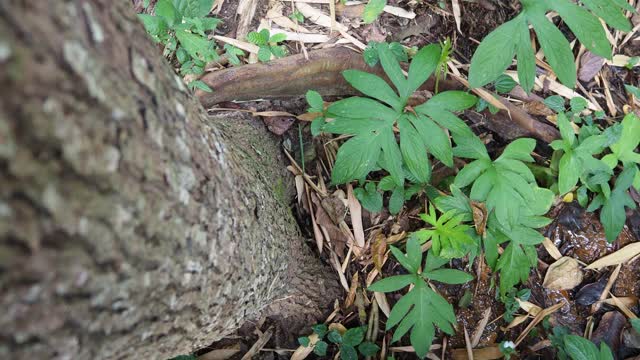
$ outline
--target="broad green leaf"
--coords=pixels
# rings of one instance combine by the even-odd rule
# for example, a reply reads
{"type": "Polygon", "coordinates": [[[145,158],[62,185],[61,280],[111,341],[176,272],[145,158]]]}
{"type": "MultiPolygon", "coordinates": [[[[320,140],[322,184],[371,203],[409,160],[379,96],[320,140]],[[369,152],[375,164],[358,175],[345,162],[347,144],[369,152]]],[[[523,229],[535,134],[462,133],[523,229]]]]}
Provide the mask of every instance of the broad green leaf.
{"type": "Polygon", "coordinates": [[[204,59],[209,51],[212,44],[205,38],[199,35],[184,31],[177,31],[176,36],[178,40],[182,46],[193,58],[198,59],[204,59]]]}
{"type": "Polygon", "coordinates": [[[517,84],[510,75],[502,74],[495,80],[495,88],[496,92],[501,93],[509,93],[517,84]]]}
{"type": "Polygon", "coordinates": [[[618,7],[624,7],[629,11],[635,12],[635,9],[630,11],[629,4],[625,1],[612,1],[617,3],[617,7],[612,5],[610,0],[583,0],[582,2],[590,9],[600,17],[608,24],[613,27],[624,32],[628,32],[631,31],[631,26],[624,14],[618,7]]]}
{"type": "Polygon", "coordinates": [[[319,341],[315,344],[314,349],[314,354],[318,355],[319,356],[325,356],[327,351],[328,345],[325,341],[319,341]]]}
{"type": "Polygon", "coordinates": [[[327,325],[323,324],[317,324],[313,326],[312,325],[313,332],[317,334],[319,338],[323,338],[326,334],[328,330],[328,329],[327,325]]]}
{"type": "Polygon", "coordinates": [[[530,271],[529,260],[520,245],[510,242],[499,259],[495,270],[500,270],[500,291],[503,295],[510,289],[519,283],[527,280],[530,271]]]}
{"type": "Polygon", "coordinates": [[[575,87],[576,79],[576,68],[573,55],[568,41],[560,31],[542,14],[531,15],[527,17],[533,26],[545,55],[547,60],[558,77],[563,84],[571,88],[575,87]]]}
{"type": "Polygon", "coordinates": [[[385,72],[398,91],[404,103],[409,96],[408,91],[408,82],[403,74],[397,59],[388,46],[377,46],[380,62],[385,72]]]}
{"type": "Polygon", "coordinates": [[[634,167],[630,167],[624,169],[616,181],[615,186],[608,199],[605,199],[600,212],[600,220],[604,227],[606,237],[609,242],[613,242],[622,230],[626,220],[626,214],[625,207],[633,209],[636,207],[627,190],[631,186],[638,169],[634,167]]]}
{"type": "Polygon", "coordinates": [[[565,0],[554,1],[553,7],[559,14],[572,31],[578,38],[583,45],[593,53],[605,58],[611,58],[611,47],[601,23],[598,18],[591,14],[583,8],[565,0]]]}
{"type": "Polygon", "coordinates": [[[572,98],[571,97],[570,103],[571,111],[575,113],[579,113],[586,109],[587,109],[588,105],[587,101],[583,97],[577,96],[572,98]]]}
{"type": "Polygon", "coordinates": [[[306,99],[311,108],[314,109],[318,110],[320,112],[322,111],[324,106],[324,102],[320,94],[316,91],[312,90],[308,90],[306,94],[306,99]]]}
{"type": "MultiPolygon", "coordinates": [[[[464,91],[455,91],[447,91],[439,93],[433,96],[428,102],[423,105],[426,107],[450,111],[460,111],[468,109],[474,106],[478,98],[464,91]]],[[[422,105],[415,108],[418,113],[422,105]]]]}
{"type": "Polygon", "coordinates": [[[572,151],[571,153],[565,153],[562,157],[559,164],[558,191],[560,195],[563,195],[570,191],[577,184],[582,171],[581,163],[576,156],[575,157],[572,151]]]}
{"type": "Polygon", "coordinates": [[[397,111],[402,111],[402,105],[398,96],[390,86],[381,78],[375,75],[359,70],[347,70],[343,72],[344,78],[357,90],[368,96],[386,103],[397,111]]]}
{"type": "Polygon", "coordinates": [[[375,144],[378,138],[374,137],[357,136],[345,142],[339,149],[332,174],[332,183],[337,184],[343,184],[357,179],[364,178],[373,169],[380,154],[380,147],[375,144]]]}
{"type": "MultiPolygon", "coordinates": [[[[440,108],[437,106],[431,106],[429,101],[425,106],[421,105],[415,108],[416,112],[420,115],[417,116],[426,115],[442,127],[451,131],[454,136],[454,140],[457,137],[461,138],[464,137],[473,136],[474,134],[470,128],[461,120],[456,116],[450,112],[440,108]]],[[[484,145],[482,145],[483,149],[484,145]]]]}
{"type": "Polygon", "coordinates": [[[376,20],[383,11],[384,7],[386,6],[387,2],[386,0],[369,0],[363,11],[362,16],[363,21],[365,24],[369,24],[376,20]]]}
{"type": "Polygon", "coordinates": [[[501,25],[487,36],[483,40],[476,50],[472,58],[469,73],[469,81],[471,89],[483,86],[491,82],[497,78],[511,65],[513,57],[516,51],[516,39],[518,38],[513,35],[517,33],[519,26],[526,26],[523,16],[518,17],[501,25]]]}
{"type": "Polygon", "coordinates": [[[466,165],[456,176],[454,183],[458,188],[463,188],[471,184],[486,170],[491,166],[490,162],[484,159],[479,159],[481,160],[476,160],[466,165]]]}
{"type": "Polygon", "coordinates": [[[282,33],[278,33],[273,35],[269,38],[269,42],[272,43],[276,44],[278,43],[286,40],[286,34],[282,33]]]}
{"type": "Polygon", "coordinates": [[[336,330],[332,330],[328,332],[327,339],[331,342],[335,344],[341,344],[342,342],[342,335],[336,330]]]}
{"type": "Polygon", "coordinates": [[[428,183],[431,175],[431,169],[428,157],[425,148],[425,144],[415,128],[413,126],[406,117],[401,117],[398,121],[398,125],[400,132],[400,148],[404,162],[410,172],[415,176],[419,183],[428,183]]]}
{"type": "Polygon", "coordinates": [[[459,270],[453,269],[440,269],[426,272],[422,275],[432,280],[437,281],[448,284],[462,284],[473,280],[473,276],[465,272],[459,270]]]}
{"type": "Polygon", "coordinates": [[[573,146],[575,142],[576,138],[575,133],[571,124],[564,113],[559,113],[557,119],[558,126],[561,135],[563,139],[569,146],[573,146]]]}
{"type": "Polygon", "coordinates": [[[271,45],[269,48],[272,54],[277,58],[281,58],[286,56],[288,52],[287,53],[287,48],[283,45],[271,45]]]}
{"type": "MultiPolygon", "coordinates": [[[[437,159],[447,166],[452,168],[453,164],[453,154],[450,140],[447,134],[436,124],[429,118],[421,115],[417,117],[409,115],[408,118],[415,128],[427,150],[437,159]]],[[[403,135],[401,130],[401,137],[403,135]]]]}
{"type": "Polygon", "coordinates": [[[640,319],[630,319],[631,324],[633,329],[639,334],[640,334],[640,319]]]}
{"type": "Polygon", "coordinates": [[[358,358],[357,352],[355,348],[353,346],[349,345],[344,345],[340,346],[340,359],[343,360],[357,360],[358,358]]]}
{"type": "Polygon", "coordinates": [[[394,121],[399,116],[396,112],[390,108],[385,106],[374,100],[360,97],[351,97],[346,99],[335,102],[327,109],[330,114],[336,117],[371,119],[380,119],[390,121],[394,121]]]}
{"type": "Polygon", "coordinates": [[[179,23],[182,19],[181,15],[170,0],[159,0],[156,4],[155,8],[155,12],[157,16],[162,17],[167,23],[171,27],[179,23]]]}
{"type": "Polygon", "coordinates": [[[298,342],[301,346],[305,347],[308,347],[310,343],[310,341],[309,337],[300,337],[298,338],[298,342]]]}
{"type": "Polygon", "coordinates": [[[410,65],[408,73],[408,88],[407,92],[409,95],[416,91],[432,74],[438,64],[442,50],[440,46],[436,44],[431,44],[419,50],[413,58],[410,65]]]}
{"type": "Polygon", "coordinates": [[[496,161],[500,161],[502,159],[511,159],[518,160],[526,162],[533,162],[533,159],[530,154],[532,153],[536,145],[536,140],[529,138],[520,138],[509,143],[501,155],[496,161]]]}
{"type": "Polygon", "coordinates": [[[138,18],[142,21],[145,28],[148,33],[153,36],[158,36],[167,32],[168,26],[163,18],[157,16],[153,16],[145,14],[138,14],[138,18]]]}
{"type": "Polygon", "coordinates": [[[528,26],[520,26],[518,29],[518,43],[516,47],[517,65],[518,79],[522,88],[528,93],[533,89],[536,72],[535,55],[531,43],[531,39],[528,26]]]}
{"type": "Polygon", "coordinates": [[[368,289],[370,291],[387,293],[399,290],[413,283],[419,279],[413,274],[408,274],[406,275],[399,275],[385,278],[374,283],[369,286],[368,289]]]}
{"type": "Polygon", "coordinates": [[[616,143],[610,146],[611,149],[618,159],[624,163],[628,163],[633,162],[640,163],[640,155],[637,151],[640,141],[640,118],[631,113],[626,115],[622,122],[623,129],[622,131],[622,135],[616,143]]]}
{"type": "Polygon", "coordinates": [[[347,330],[343,335],[343,342],[342,340],[343,345],[349,345],[354,347],[360,344],[364,339],[364,331],[362,327],[355,327],[357,328],[352,328],[347,330]]]}
{"type": "Polygon", "coordinates": [[[565,350],[571,359],[576,360],[595,360],[599,359],[599,352],[596,346],[590,341],[584,338],[577,335],[566,335],[564,338],[564,342],[565,350]]]}
{"type": "Polygon", "coordinates": [[[201,18],[207,16],[211,10],[213,5],[213,0],[173,0],[173,4],[183,17],[196,18],[201,18]]]}
{"type": "Polygon", "coordinates": [[[565,102],[564,98],[558,95],[554,95],[549,97],[548,97],[544,100],[544,104],[547,106],[552,110],[558,113],[564,112],[565,108],[564,102],[565,102]]]}
{"type": "Polygon", "coordinates": [[[213,92],[213,91],[207,84],[200,80],[195,80],[191,82],[190,81],[189,86],[193,89],[195,89],[196,88],[206,92],[213,92]]]}
{"type": "Polygon", "coordinates": [[[395,181],[397,186],[404,186],[404,172],[402,166],[402,155],[396,140],[392,128],[382,128],[380,132],[379,143],[378,143],[382,148],[382,155],[384,164],[383,168],[388,171],[395,181]]]}
{"type": "Polygon", "coordinates": [[[358,350],[362,355],[367,357],[372,356],[374,356],[380,349],[376,344],[366,341],[368,342],[363,342],[358,346],[358,350]]]}
{"type": "Polygon", "coordinates": [[[405,192],[403,187],[396,187],[393,191],[391,196],[389,200],[389,212],[394,215],[399,213],[404,205],[405,197],[405,192]]]}
{"type": "Polygon", "coordinates": [[[270,61],[272,54],[272,53],[269,47],[265,46],[260,46],[259,50],[258,51],[258,60],[262,62],[266,62],[270,61]]]}
{"type": "Polygon", "coordinates": [[[375,213],[380,212],[382,208],[383,204],[383,200],[382,196],[376,189],[374,183],[368,182],[364,188],[358,188],[354,189],[354,194],[363,206],[369,211],[375,213]]]}
{"type": "Polygon", "coordinates": [[[599,360],[614,360],[614,358],[613,354],[611,350],[603,340],[600,345],[600,347],[599,360]]]}

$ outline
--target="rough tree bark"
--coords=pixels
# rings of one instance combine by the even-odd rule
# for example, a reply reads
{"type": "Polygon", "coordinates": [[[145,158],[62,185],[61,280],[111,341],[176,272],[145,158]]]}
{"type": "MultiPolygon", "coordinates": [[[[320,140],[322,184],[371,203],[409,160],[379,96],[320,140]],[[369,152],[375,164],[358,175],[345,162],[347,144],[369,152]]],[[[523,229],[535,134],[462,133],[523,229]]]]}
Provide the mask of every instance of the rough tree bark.
{"type": "Polygon", "coordinates": [[[161,359],[209,345],[276,301],[287,301],[295,312],[318,314],[340,289],[315,257],[309,255],[290,212],[285,194],[289,182],[277,142],[263,127],[239,115],[211,119],[187,91],[151,43],[126,0],[57,1],[1,0],[0,5],[0,265],[0,357],[18,359],[101,359],[122,358],[161,359]]]}

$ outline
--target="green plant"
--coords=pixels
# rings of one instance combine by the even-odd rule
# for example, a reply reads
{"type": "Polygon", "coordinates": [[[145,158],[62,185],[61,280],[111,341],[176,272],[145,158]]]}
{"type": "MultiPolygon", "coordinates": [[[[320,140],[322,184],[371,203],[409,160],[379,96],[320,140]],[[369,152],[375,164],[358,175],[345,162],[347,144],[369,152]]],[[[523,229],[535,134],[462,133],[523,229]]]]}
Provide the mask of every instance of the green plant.
{"type": "Polygon", "coordinates": [[[573,88],[576,82],[576,68],[570,44],[561,31],[552,24],[545,16],[548,11],[552,10],[558,13],[563,20],[585,47],[595,54],[607,58],[611,58],[611,47],[598,17],[614,28],[627,32],[632,29],[622,10],[635,11],[625,0],[583,0],[584,8],[568,0],[521,0],[522,10],[515,18],[499,26],[482,41],[472,58],[469,73],[469,81],[472,88],[479,87],[489,83],[497,78],[511,65],[514,55],[517,57],[517,68],[520,85],[528,92],[533,88],[535,75],[535,55],[531,45],[529,26],[530,24],[536,33],[538,41],[550,65],[562,83],[573,88]]]}
{"type": "Polygon", "coordinates": [[[317,340],[312,345],[310,337],[302,337],[298,338],[299,344],[306,347],[313,345],[313,350],[316,355],[321,356],[326,356],[329,344],[323,340],[326,335],[326,339],[337,346],[340,353],[340,359],[345,360],[358,360],[358,353],[364,356],[373,356],[381,349],[375,344],[364,340],[366,327],[359,327],[348,329],[342,334],[336,330],[329,330],[327,326],[323,324],[319,324],[312,327],[313,333],[317,335],[317,340]]]}
{"type": "Polygon", "coordinates": [[[288,52],[285,46],[278,44],[286,39],[286,35],[282,33],[271,35],[268,29],[263,29],[259,32],[253,31],[247,35],[247,40],[255,45],[259,46],[258,57],[259,61],[264,62],[269,62],[272,56],[278,58],[284,57],[288,52]]]}
{"type": "Polygon", "coordinates": [[[241,64],[241,62],[238,56],[245,56],[245,55],[244,51],[230,44],[225,44],[224,46],[225,54],[228,60],[232,65],[236,66],[241,64]]]}
{"type": "MultiPolygon", "coordinates": [[[[138,14],[147,31],[151,36],[153,40],[165,46],[163,55],[169,57],[175,57],[181,65],[180,70],[181,75],[191,74],[198,75],[203,74],[206,63],[218,59],[215,42],[207,40],[206,33],[214,30],[221,21],[217,18],[207,17],[211,9],[213,0],[159,0],[155,6],[155,16],[144,14],[138,14]]],[[[212,91],[204,82],[196,80],[189,83],[190,88],[199,88],[206,91],[212,91]]]]}
{"type": "MultiPolygon", "coordinates": [[[[454,186],[461,189],[471,185],[470,200],[485,203],[488,214],[487,228],[483,238],[486,259],[492,269],[500,271],[500,286],[501,294],[505,294],[509,289],[528,278],[529,269],[537,264],[537,255],[534,246],[542,242],[544,238],[536,229],[547,225],[551,220],[543,216],[547,213],[553,203],[553,194],[550,190],[538,187],[531,171],[525,164],[534,160],[530,155],[536,145],[534,139],[518,139],[509,144],[495,161],[492,161],[480,139],[471,134],[453,150],[456,156],[475,160],[466,165],[455,178],[454,186]],[[498,245],[510,241],[502,254],[498,257],[498,245]]],[[[467,219],[472,219],[472,210],[464,194],[452,188],[452,195],[436,201],[443,212],[453,209],[465,214],[467,219]]]]}
{"type": "Polygon", "coordinates": [[[436,281],[448,284],[460,284],[465,283],[473,279],[471,275],[455,269],[442,269],[440,268],[450,260],[438,257],[432,251],[428,252],[422,271],[422,252],[419,240],[412,236],[407,242],[405,254],[396,247],[390,247],[392,253],[397,260],[410,274],[401,275],[385,278],[369,286],[369,291],[382,292],[392,292],[397,291],[409,285],[413,285],[412,289],[395,304],[389,315],[386,326],[387,331],[395,327],[392,342],[398,341],[410,330],[410,341],[418,356],[422,358],[427,354],[435,334],[435,325],[447,334],[453,334],[456,320],[452,305],[430,287],[429,281],[436,281]]]}
{"type": "Polygon", "coordinates": [[[614,358],[613,354],[605,342],[601,342],[599,350],[594,343],[578,335],[564,335],[562,338],[562,343],[557,347],[561,348],[568,358],[575,360],[613,360],[614,358]]]}
{"type": "Polygon", "coordinates": [[[462,224],[464,216],[454,209],[445,212],[439,217],[437,217],[435,207],[429,206],[429,214],[420,214],[421,219],[433,227],[429,229],[422,229],[417,231],[412,234],[422,244],[431,238],[433,251],[436,256],[448,259],[464,257],[476,244],[476,243],[469,233],[474,230],[470,226],[462,224]]]}
{"type": "Polygon", "coordinates": [[[379,57],[378,46],[382,46],[387,47],[396,58],[399,62],[404,62],[408,61],[408,56],[407,51],[404,46],[397,42],[383,43],[372,41],[368,43],[368,44],[363,53],[364,62],[371,67],[377,65],[379,61],[379,57]]]}
{"type": "Polygon", "coordinates": [[[364,9],[362,16],[363,21],[365,24],[369,24],[376,20],[380,15],[383,12],[384,8],[387,4],[387,0],[369,0],[364,9]]]}
{"type": "Polygon", "coordinates": [[[294,21],[299,22],[299,23],[304,22],[305,17],[304,16],[299,10],[295,10],[292,14],[289,15],[289,18],[294,21]]]}
{"type": "Polygon", "coordinates": [[[406,105],[410,95],[424,83],[437,66],[441,51],[439,45],[430,45],[420,50],[414,57],[409,68],[409,78],[403,75],[397,59],[388,46],[377,45],[377,50],[379,59],[386,73],[396,88],[397,92],[378,76],[358,70],[346,70],[342,74],[351,85],[369,97],[353,97],[335,102],[327,108],[324,115],[316,126],[319,131],[353,136],[339,148],[332,174],[332,183],[341,184],[360,179],[361,185],[370,172],[381,168],[387,170],[397,187],[403,187],[405,182],[405,169],[417,183],[428,183],[431,173],[428,152],[447,166],[453,166],[453,155],[449,137],[440,126],[447,128],[454,134],[468,134],[472,131],[451,112],[462,110],[474,105],[476,101],[476,97],[460,91],[451,91],[438,94],[425,103],[414,108],[406,105]],[[394,132],[395,125],[399,128],[400,144],[398,145],[394,132]]]}
{"type": "Polygon", "coordinates": [[[512,355],[516,354],[516,348],[515,344],[511,341],[504,341],[499,344],[499,348],[500,352],[504,355],[505,360],[510,360],[512,355]]]}
{"type": "Polygon", "coordinates": [[[512,288],[507,291],[507,293],[501,297],[501,301],[502,301],[505,307],[505,311],[503,316],[506,322],[511,323],[514,319],[514,314],[519,310],[520,306],[517,300],[518,298],[522,301],[528,301],[531,295],[531,290],[526,288],[518,291],[516,288],[512,288]]]}

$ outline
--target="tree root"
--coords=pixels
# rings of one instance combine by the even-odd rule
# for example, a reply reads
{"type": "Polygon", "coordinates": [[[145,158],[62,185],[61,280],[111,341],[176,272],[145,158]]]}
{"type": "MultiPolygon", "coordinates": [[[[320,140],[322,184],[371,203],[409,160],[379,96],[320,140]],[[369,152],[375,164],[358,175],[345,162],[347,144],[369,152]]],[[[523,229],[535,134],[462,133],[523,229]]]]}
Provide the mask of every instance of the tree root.
{"type": "MultiPolygon", "coordinates": [[[[197,95],[204,106],[209,107],[225,101],[279,98],[304,95],[306,91],[312,89],[317,91],[324,96],[340,96],[355,95],[359,93],[345,81],[341,73],[348,69],[358,69],[376,74],[386,78],[380,66],[370,67],[364,62],[361,54],[344,47],[338,47],[308,52],[308,59],[302,54],[275,60],[265,64],[260,63],[230,68],[209,73],[201,79],[215,91],[211,93],[197,91],[197,95]]],[[[542,123],[531,116],[525,111],[503,98],[497,97],[510,111],[501,111],[496,114],[484,113],[488,123],[488,127],[507,140],[522,136],[531,136],[548,143],[560,137],[555,127],[542,123]],[[519,129],[513,129],[515,124],[519,129]]],[[[456,81],[448,79],[440,82],[439,86],[440,90],[467,90],[464,86],[456,81]]],[[[435,83],[432,76],[420,89],[433,91],[435,83]]]]}

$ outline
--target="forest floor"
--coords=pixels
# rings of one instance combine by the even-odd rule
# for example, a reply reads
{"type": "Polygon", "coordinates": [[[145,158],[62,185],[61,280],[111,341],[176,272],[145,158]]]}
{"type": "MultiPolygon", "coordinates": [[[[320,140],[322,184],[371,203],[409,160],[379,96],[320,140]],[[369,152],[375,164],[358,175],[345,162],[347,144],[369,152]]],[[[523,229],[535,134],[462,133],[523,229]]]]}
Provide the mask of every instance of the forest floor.
{"type": "MultiPolygon", "coordinates": [[[[553,327],[564,326],[574,333],[606,341],[622,359],[640,355],[640,339],[631,332],[626,318],[630,311],[637,313],[640,294],[640,261],[637,256],[630,261],[598,271],[584,271],[582,281],[570,289],[554,290],[543,286],[545,275],[556,261],[565,256],[587,265],[640,239],[640,211],[628,210],[626,226],[616,241],[608,243],[597,215],[586,211],[575,202],[560,198],[548,215],[554,222],[541,230],[548,240],[538,247],[538,264],[507,309],[496,294],[496,277],[478,256],[472,264],[455,259],[451,266],[474,273],[476,279],[464,285],[438,286],[437,290],[454,306],[457,319],[456,335],[451,336],[438,332],[428,357],[434,359],[466,359],[471,351],[474,359],[494,359],[502,357],[497,345],[504,340],[521,341],[518,347],[519,357],[525,359],[549,359],[558,357],[552,344],[553,327]],[[544,322],[541,312],[549,317],[544,322]]],[[[361,207],[350,186],[337,188],[329,186],[330,172],[337,148],[336,140],[328,136],[311,137],[308,123],[297,121],[295,116],[306,112],[308,107],[302,95],[295,98],[221,103],[217,107],[249,110],[255,112],[284,111],[293,115],[263,116],[270,131],[280,136],[291,161],[289,168],[295,178],[297,201],[292,206],[310,246],[335,272],[344,288],[344,297],[335,300],[335,309],[324,321],[335,329],[353,328],[362,325],[381,330],[391,307],[401,294],[374,296],[365,290],[381,272],[386,276],[399,273],[399,266],[388,253],[388,246],[401,242],[412,232],[425,226],[417,215],[425,212],[426,197],[420,196],[406,203],[398,215],[391,215],[385,207],[381,212],[371,213],[361,207]]],[[[448,1],[389,0],[390,7],[372,24],[361,24],[363,5],[351,2],[331,8],[328,1],[218,0],[212,12],[225,22],[215,31],[236,46],[248,50],[243,33],[264,28],[286,32],[290,40],[283,42],[290,54],[303,54],[315,49],[345,46],[361,52],[368,42],[396,41],[408,47],[451,41],[453,52],[449,70],[465,72],[478,43],[492,30],[519,12],[519,2],[506,0],[448,1]],[[299,22],[293,16],[304,13],[299,22]],[[331,30],[332,15],[336,30],[331,30]]],[[[608,123],[616,122],[635,109],[634,99],[625,92],[624,84],[638,85],[640,67],[626,66],[632,57],[640,55],[640,36],[612,31],[611,38],[615,57],[610,61],[597,57],[574,43],[580,82],[575,92],[547,76],[530,96],[517,87],[504,96],[539,122],[555,126],[554,113],[542,101],[549,96],[558,95],[568,100],[579,95],[587,100],[589,111],[604,111],[608,123]]],[[[290,358],[297,349],[295,358],[302,359],[297,338],[311,334],[311,326],[287,328],[268,319],[248,324],[234,335],[202,350],[201,359],[240,358],[248,351],[265,359],[290,358]]],[[[490,125],[493,114],[487,111],[469,110],[460,115],[486,143],[492,154],[498,154],[519,132],[490,125]]],[[[408,342],[391,343],[391,333],[369,338],[383,349],[384,357],[416,358],[408,342]]],[[[540,163],[549,162],[549,146],[538,142],[536,161],[540,163]]],[[[224,61],[213,65],[206,71],[213,72],[232,66],[224,61]]],[[[640,16],[631,17],[632,26],[637,30],[640,16]]],[[[253,54],[242,60],[249,63],[258,61],[253,54]]],[[[631,189],[634,200],[640,204],[640,194],[631,189]]],[[[326,358],[332,358],[338,351],[331,347],[326,358]]],[[[441,181],[452,175],[444,172],[441,181]]],[[[574,36],[567,31],[569,41],[574,36]]]]}

